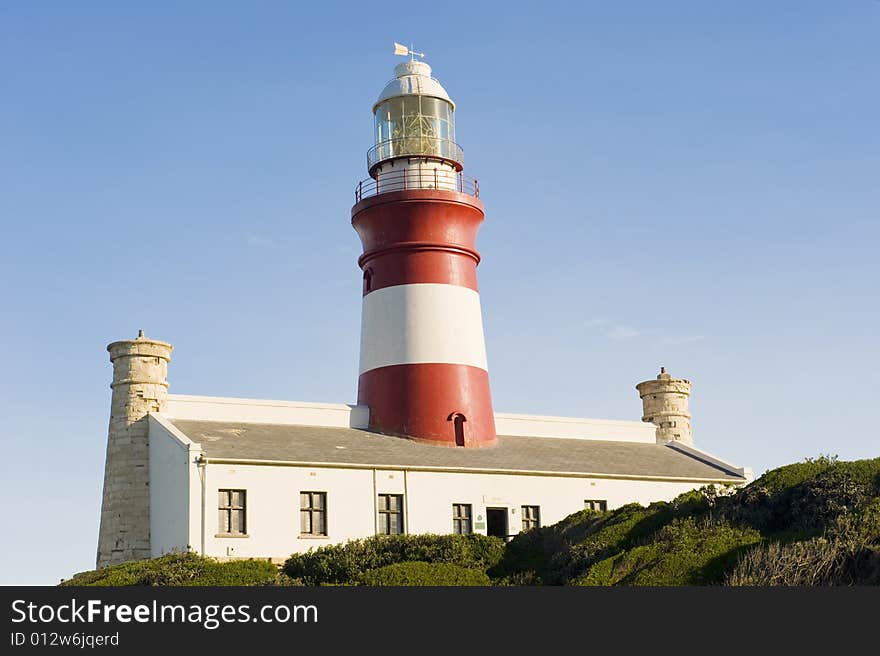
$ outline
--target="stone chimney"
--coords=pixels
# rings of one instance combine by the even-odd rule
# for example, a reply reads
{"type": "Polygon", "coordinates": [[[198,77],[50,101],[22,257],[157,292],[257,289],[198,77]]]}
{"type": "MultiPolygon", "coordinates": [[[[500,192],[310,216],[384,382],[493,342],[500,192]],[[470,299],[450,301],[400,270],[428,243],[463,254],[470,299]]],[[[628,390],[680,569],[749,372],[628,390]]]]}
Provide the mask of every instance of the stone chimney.
{"type": "Polygon", "coordinates": [[[164,411],[167,400],[167,367],[172,349],[172,344],[147,338],[141,329],[136,339],[113,342],[107,346],[113,368],[112,397],[105,466],[104,482],[97,557],[97,567],[151,557],[150,538],[149,443],[147,413],[164,411]]]}
{"type": "Polygon", "coordinates": [[[657,426],[656,438],[659,443],[673,441],[691,445],[692,441],[690,420],[691,416],[688,409],[688,400],[691,388],[691,381],[684,379],[671,377],[666,371],[665,367],[661,367],[660,373],[655,380],[644,381],[636,385],[643,403],[643,412],[642,421],[653,423],[657,426]]]}

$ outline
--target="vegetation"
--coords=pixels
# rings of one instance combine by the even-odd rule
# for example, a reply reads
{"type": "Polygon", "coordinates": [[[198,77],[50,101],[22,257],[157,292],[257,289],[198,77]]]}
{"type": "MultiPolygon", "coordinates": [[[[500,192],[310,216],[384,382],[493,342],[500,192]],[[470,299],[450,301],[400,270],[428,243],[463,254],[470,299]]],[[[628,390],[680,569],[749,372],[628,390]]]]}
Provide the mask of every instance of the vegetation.
{"type": "Polygon", "coordinates": [[[771,470],[742,490],[719,490],[711,486],[683,494],[670,503],[655,503],[646,508],[634,503],[606,513],[584,511],[570,516],[558,524],[521,534],[508,545],[502,562],[492,573],[498,582],[511,584],[592,585],[844,585],[880,583],[880,459],[845,462],[823,457],[771,470]]]}
{"type": "Polygon", "coordinates": [[[735,563],[737,554],[746,546],[758,543],[761,536],[753,530],[736,528],[724,523],[715,523],[688,518],[676,519],[656,532],[646,543],[610,556],[589,566],[584,574],[568,582],[577,585],[699,585],[716,583],[721,580],[726,569],[735,563]]]}
{"type": "Polygon", "coordinates": [[[880,459],[840,462],[836,458],[822,457],[771,470],[741,490],[706,487],[645,507],[633,503],[608,512],[584,511],[572,514],[556,524],[521,533],[506,545],[500,539],[478,535],[429,535],[381,536],[323,547],[288,558],[281,574],[267,561],[218,562],[191,554],[172,555],[79,574],[62,585],[439,585],[653,585],[880,585],[880,459]]]}
{"type": "Polygon", "coordinates": [[[420,561],[407,561],[393,564],[367,571],[363,577],[363,583],[368,586],[491,586],[491,580],[483,570],[462,567],[451,563],[431,563],[420,561]]]}
{"type": "Polygon", "coordinates": [[[777,586],[832,585],[880,585],[880,500],[874,498],[861,513],[847,513],[835,518],[832,525],[821,535],[802,540],[768,542],[747,552],[725,576],[725,585],[777,586]]]}
{"type": "Polygon", "coordinates": [[[134,561],[78,574],[62,582],[61,586],[132,586],[136,585],[157,586],[260,586],[280,583],[277,566],[265,560],[239,560],[222,562],[190,553],[168,555],[149,560],[134,561]]]}
{"type": "Polygon", "coordinates": [[[463,568],[485,571],[499,562],[503,556],[504,544],[502,540],[477,534],[467,535],[410,535],[380,536],[350,541],[344,544],[323,546],[316,550],[301,554],[294,554],[284,564],[283,571],[291,580],[307,585],[331,584],[356,585],[364,583],[365,574],[369,571],[404,562],[413,561],[451,564],[463,568]]]}

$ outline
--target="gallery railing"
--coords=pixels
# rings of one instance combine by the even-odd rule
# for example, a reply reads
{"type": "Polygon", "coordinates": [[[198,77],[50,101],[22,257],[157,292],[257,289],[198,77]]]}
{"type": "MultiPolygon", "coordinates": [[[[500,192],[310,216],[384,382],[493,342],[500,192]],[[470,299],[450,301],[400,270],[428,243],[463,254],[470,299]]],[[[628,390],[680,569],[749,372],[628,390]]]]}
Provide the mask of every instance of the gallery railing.
{"type": "Polygon", "coordinates": [[[355,198],[357,203],[365,198],[388,192],[421,189],[428,189],[453,191],[479,197],[479,184],[477,179],[465,175],[460,172],[454,172],[444,169],[418,167],[420,168],[401,169],[384,173],[377,171],[375,177],[368,178],[359,182],[355,190],[355,198]]]}

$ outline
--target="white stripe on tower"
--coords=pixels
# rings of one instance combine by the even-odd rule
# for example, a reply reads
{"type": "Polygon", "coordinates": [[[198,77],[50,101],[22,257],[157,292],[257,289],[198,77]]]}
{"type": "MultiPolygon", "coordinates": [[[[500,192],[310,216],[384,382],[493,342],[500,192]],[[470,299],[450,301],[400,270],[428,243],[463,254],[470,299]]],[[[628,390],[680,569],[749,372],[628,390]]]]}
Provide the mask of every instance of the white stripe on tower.
{"type": "Polygon", "coordinates": [[[451,284],[417,283],[392,286],[373,291],[363,297],[359,375],[384,366],[427,363],[467,365],[488,371],[479,294],[470,288],[451,284]]]}

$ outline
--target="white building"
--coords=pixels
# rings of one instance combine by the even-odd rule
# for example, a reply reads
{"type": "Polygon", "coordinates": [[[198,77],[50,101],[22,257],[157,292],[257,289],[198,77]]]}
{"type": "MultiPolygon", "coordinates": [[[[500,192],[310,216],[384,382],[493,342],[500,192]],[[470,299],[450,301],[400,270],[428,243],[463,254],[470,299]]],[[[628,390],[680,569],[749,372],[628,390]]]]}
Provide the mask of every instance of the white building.
{"type": "Polygon", "coordinates": [[[535,525],[551,524],[584,507],[607,509],[628,503],[670,500],[682,492],[708,484],[742,484],[750,473],[679,442],[657,443],[654,426],[647,423],[496,414],[500,435],[497,447],[472,450],[439,447],[365,431],[368,411],[365,407],[170,395],[166,412],[149,415],[151,489],[151,555],[190,548],[206,555],[284,558],[317,546],[385,533],[435,533],[470,532],[508,536],[535,525]]]}
{"type": "MultiPolygon", "coordinates": [[[[129,461],[105,478],[105,511],[113,500],[130,504],[116,519],[102,515],[100,565],[188,550],[214,557],[258,557],[279,560],[314,547],[385,533],[437,533],[472,532],[507,537],[532,526],[551,524],[582,508],[611,509],[627,503],[670,500],[682,492],[709,484],[740,486],[751,479],[751,472],[705,453],[684,442],[657,440],[658,426],[643,422],[495,414],[499,444],[478,450],[436,446],[367,431],[369,408],[358,406],[160,394],[152,398],[140,388],[149,385],[165,390],[164,380],[149,381],[148,368],[140,368],[140,382],[125,382],[138,367],[118,366],[121,360],[154,366],[159,357],[136,354],[114,360],[115,368],[114,394],[153,405],[143,416],[129,415],[127,433],[116,433],[132,449],[143,430],[146,462],[134,465],[129,461]],[[137,514],[130,509],[139,492],[147,493],[137,514]],[[144,468],[147,485],[131,474],[144,468]],[[139,535],[141,551],[134,551],[132,537],[139,535]]],[[[160,344],[142,336],[114,347],[143,352],[160,344]]]]}

